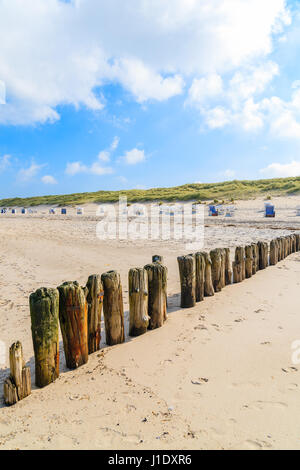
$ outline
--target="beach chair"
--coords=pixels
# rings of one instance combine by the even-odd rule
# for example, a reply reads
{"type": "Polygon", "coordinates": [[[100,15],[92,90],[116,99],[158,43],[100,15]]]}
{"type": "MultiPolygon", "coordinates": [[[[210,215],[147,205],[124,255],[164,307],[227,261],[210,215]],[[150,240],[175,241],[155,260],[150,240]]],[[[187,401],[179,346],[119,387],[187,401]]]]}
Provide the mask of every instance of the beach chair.
{"type": "Polygon", "coordinates": [[[23,215],[27,213],[27,210],[24,208],[21,209],[21,214],[23,214],[23,215]]]}
{"type": "Polygon", "coordinates": [[[231,206],[230,206],[226,208],[225,211],[225,217],[233,217],[235,212],[235,208],[231,206]]]}
{"type": "Polygon", "coordinates": [[[273,217],[274,219],[275,215],[275,206],[271,204],[265,204],[265,217],[273,217]]]}
{"type": "Polygon", "coordinates": [[[67,213],[67,209],[66,208],[62,208],[61,211],[61,215],[66,215],[67,213]]]}
{"type": "Polygon", "coordinates": [[[76,213],[78,215],[83,215],[84,211],[84,209],[82,208],[77,208],[76,213]]]}
{"type": "Polygon", "coordinates": [[[12,209],[11,213],[14,214],[18,213],[17,212],[17,210],[16,209],[12,209]]]}
{"type": "Polygon", "coordinates": [[[54,208],[50,208],[49,210],[49,214],[52,215],[56,214],[56,212],[54,208]]]}
{"type": "Polygon", "coordinates": [[[296,209],[296,216],[300,216],[300,207],[299,205],[296,209]]]}
{"type": "Polygon", "coordinates": [[[209,216],[217,216],[219,215],[218,210],[215,205],[209,205],[209,216]]]}

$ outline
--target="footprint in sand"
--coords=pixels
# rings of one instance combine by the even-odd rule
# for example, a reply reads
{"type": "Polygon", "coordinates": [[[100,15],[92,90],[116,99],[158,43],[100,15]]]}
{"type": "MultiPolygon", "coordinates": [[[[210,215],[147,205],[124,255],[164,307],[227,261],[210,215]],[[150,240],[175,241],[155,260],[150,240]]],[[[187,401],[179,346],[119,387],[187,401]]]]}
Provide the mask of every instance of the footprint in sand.
{"type": "Polygon", "coordinates": [[[277,402],[261,401],[257,401],[249,405],[246,405],[246,408],[250,409],[259,410],[259,411],[269,407],[277,409],[284,410],[288,407],[287,403],[281,402],[277,402]]]}
{"type": "Polygon", "coordinates": [[[248,440],[245,442],[245,446],[250,450],[259,450],[268,449],[272,448],[272,445],[269,443],[265,441],[255,440],[248,440]]]}
{"type": "Polygon", "coordinates": [[[298,370],[297,368],[292,366],[293,367],[283,368],[282,367],[282,372],[287,373],[297,372],[298,370]]]}

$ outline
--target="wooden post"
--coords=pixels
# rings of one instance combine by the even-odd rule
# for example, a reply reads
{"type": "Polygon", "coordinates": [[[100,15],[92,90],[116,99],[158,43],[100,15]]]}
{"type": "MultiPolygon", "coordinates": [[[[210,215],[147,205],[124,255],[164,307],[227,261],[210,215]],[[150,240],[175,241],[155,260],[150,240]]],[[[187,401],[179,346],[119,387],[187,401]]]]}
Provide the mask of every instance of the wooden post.
{"type": "Polygon", "coordinates": [[[168,273],[168,269],[166,266],[162,265],[163,270],[162,279],[162,285],[164,297],[164,305],[165,303],[164,310],[164,321],[167,321],[167,316],[168,300],[167,283],[168,273]]]}
{"type": "Polygon", "coordinates": [[[270,265],[273,266],[277,264],[278,262],[278,241],[276,240],[272,240],[270,243],[270,265]]]}
{"type": "Polygon", "coordinates": [[[41,388],[46,386],[55,381],[59,375],[59,293],[57,289],[53,289],[41,288],[30,295],[30,301],[31,327],[35,360],[35,382],[37,386],[41,388]]]}
{"type": "Polygon", "coordinates": [[[296,252],[300,251],[300,236],[299,234],[295,234],[296,242],[296,252]]]}
{"type": "Polygon", "coordinates": [[[224,288],[226,285],[226,253],[224,248],[222,248],[220,249],[221,261],[221,288],[224,288]]]}
{"type": "Polygon", "coordinates": [[[224,249],[225,253],[225,284],[226,286],[232,284],[232,265],[230,259],[230,248],[226,248],[224,249]]]}
{"type": "Polygon", "coordinates": [[[252,245],[249,245],[245,246],[245,276],[247,279],[252,277],[253,273],[253,254],[252,245]]]}
{"type": "Polygon", "coordinates": [[[83,289],[79,286],[78,282],[67,282],[58,287],[59,293],[59,313],[60,325],[63,339],[64,349],[66,360],[66,364],[69,369],[75,369],[88,362],[88,331],[87,304],[85,294],[83,289]]]}
{"type": "Polygon", "coordinates": [[[300,251],[300,236],[299,234],[295,234],[296,244],[296,252],[300,251]]]}
{"type": "Polygon", "coordinates": [[[280,237],[276,238],[276,239],[278,251],[277,256],[278,254],[278,262],[281,261],[282,257],[282,247],[281,238],[280,237]]]}
{"type": "Polygon", "coordinates": [[[283,258],[284,260],[287,256],[288,250],[288,246],[287,239],[284,235],[284,237],[282,237],[283,245],[283,258]]]}
{"type": "Polygon", "coordinates": [[[162,256],[158,255],[154,255],[152,258],[152,263],[157,262],[163,265],[164,263],[164,258],[162,256]]]}
{"type": "Polygon", "coordinates": [[[237,246],[235,252],[235,259],[233,265],[233,274],[235,270],[235,276],[233,277],[237,279],[237,280],[233,282],[241,282],[246,279],[246,275],[245,256],[245,248],[242,246],[237,246]]]}
{"type": "Polygon", "coordinates": [[[130,315],[129,336],[138,336],[146,333],[149,325],[148,306],[148,276],[147,271],[143,268],[134,268],[129,271],[129,293],[130,315]]]}
{"type": "Polygon", "coordinates": [[[181,288],[181,308],[190,308],[195,306],[196,302],[196,277],[195,260],[195,256],[191,255],[183,256],[177,258],[179,267],[180,278],[181,288]]]}
{"type": "Polygon", "coordinates": [[[8,377],[4,382],[4,389],[3,387],[4,393],[4,401],[7,406],[11,406],[16,404],[19,400],[17,390],[17,388],[14,383],[11,377],[8,377]]]}
{"type": "Polygon", "coordinates": [[[233,266],[233,282],[235,283],[239,283],[243,281],[244,251],[244,247],[238,246],[240,247],[236,247],[235,254],[235,259],[232,266],[233,266]]]}
{"type": "Polygon", "coordinates": [[[287,255],[288,257],[291,253],[291,242],[290,235],[288,235],[287,237],[286,235],[287,245],[287,255]]]}
{"type": "Polygon", "coordinates": [[[88,279],[86,286],[87,291],[86,296],[88,311],[88,348],[89,354],[95,353],[95,352],[100,350],[101,334],[101,320],[103,305],[104,292],[102,283],[100,275],[91,275],[88,279]]]}
{"type": "Polygon", "coordinates": [[[216,292],[220,292],[222,289],[222,259],[221,250],[217,248],[218,249],[211,250],[210,252],[210,256],[212,263],[212,280],[215,293],[216,292]]]}
{"type": "Polygon", "coordinates": [[[6,405],[11,406],[30,395],[31,391],[31,378],[30,367],[25,367],[25,362],[23,356],[23,351],[21,342],[16,342],[11,346],[9,351],[10,369],[10,377],[5,380],[4,385],[4,400],[6,405]]]}
{"type": "Polygon", "coordinates": [[[267,268],[268,264],[268,244],[265,242],[258,242],[259,252],[259,269],[261,270],[267,268]]]}
{"type": "Polygon", "coordinates": [[[206,297],[214,296],[214,288],[212,280],[212,262],[209,254],[205,252],[203,254],[205,262],[205,278],[204,289],[204,293],[206,297]]]}
{"type": "Polygon", "coordinates": [[[199,302],[204,300],[204,295],[205,273],[205,257],[204,253],[200,252],[195,253],[196,273],[196,302],[199,302]]]}
{"type": "Polygon", "coordinates": [[[296,236],[294,233],[292,236],[292,252],[295,253],[296,251],[296,246],[297,242],[296,240],[296,236]]]}
{"type": "Polygon", "coordinates": [[[166,301],[166,288],[165,286],[167,281],[166,276],[167,272],[165,267],[164,267],[158,263],[154,263],[144,266],[148,274],[148,314],[150,318],[149,329],[154,329],[162,327],[166,318],[166,312],[167,308],[166,301]]]}
{"type": "Polygon", "coordinates": [[[101,278],[104,289],[104,304],[103,302],[104,310],[105,326],[106,336],[106,343],[110,346],[122,343],[125,341],[124,321],[123,298],[120,276],[116,271],[110,271],[101,275],[101,278]]]}
{"type": "Polygon", "coordinates": [[[255,275],[258,269],[259,257],[258,247],[256,243],[252,243],[251,245],[252,249],[252,256],[253,260],[252,267],[252,274],[255,275]]]}

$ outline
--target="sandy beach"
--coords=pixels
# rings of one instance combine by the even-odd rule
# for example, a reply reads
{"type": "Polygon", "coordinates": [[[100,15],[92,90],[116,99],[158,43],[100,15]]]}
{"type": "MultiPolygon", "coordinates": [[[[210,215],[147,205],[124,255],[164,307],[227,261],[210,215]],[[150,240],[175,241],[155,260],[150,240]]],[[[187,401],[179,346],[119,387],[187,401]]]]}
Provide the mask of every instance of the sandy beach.
{"type": "MultiPolygon", "coordinates": [[[[83,216],[76,216],[75,209],[68,209],[68,216],[48,215],[49,208],[37,208],[38,214],[0,215],[1,252],[0,257],[0,338],[8,348],[16,340],[22,341],[26,361],[32,368],[33,394],[10,409],[3,405],[3,382],[9,373],[8,354],[5,364],[0,366],[0,449],[300,449],[300,413],[299,409],[300,367],[292,362],[292,343],[300,338],[300,316],[298,312],[300,300],[300,253],[292,254],[286,259],[238,285],[228,286],[219,293],[190,309],[180,309],[180,290],[177,257],[187,252],[183,241],[149,240],[99,240],[96,236],[96,205],[88,205],[83,216]],[[126,329],[126,343],[107,348],[103,330],[101,351],[90,356],[88,364],[75,371],[66,370],[62,342],[60,346],[61,375],[55,383],[41,390],[34,386],[34,362],[28,301],[29,294],[40,287],[56,287],[64,281],[76,280],[85,285],[89,274],[102,273],[112,269],[119,271],[122,279],[126,329]],[[163,327],[134,339],[128,337],[128,269],[148,264],[154,254],[162,255],[168,268],[168,320],[163,327]]],[[[300,197],[280,197],[273,200],[276,207],[276,219],[263,218],[264,199],[238,201],[234,218],[214,218],[205,216],[205,251],[217,247],[230,247],[233,258],[235,246],[260,241],[265,241],[300,230],[300,217],[296,217],[296,209],[300,204],[300,197]]]]}

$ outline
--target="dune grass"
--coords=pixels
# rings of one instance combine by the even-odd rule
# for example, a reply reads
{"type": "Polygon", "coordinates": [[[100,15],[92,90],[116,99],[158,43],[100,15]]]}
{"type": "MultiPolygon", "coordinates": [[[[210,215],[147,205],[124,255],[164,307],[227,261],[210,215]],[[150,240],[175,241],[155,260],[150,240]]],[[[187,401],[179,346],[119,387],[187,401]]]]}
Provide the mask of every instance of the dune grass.
{"type": "Polygon", "coordinates": [[[78,193],[66,195],[60,195],[23,198],[13,198],[0,200],[0,207],[9,207],[16,206],[29,207],[39,205],[67,206],[72,205],[82,205],[88,203],[105,203],[118,201],[120,196],[127,196],[129,202],[162,201],[170,202],[178,200],[185,201],[195,201],[202,202],[214,200],[220,201],[224,200],[228,201],[240,199],[247,199],[258,196],[270,197],[280,195],[290,195],[300,193],[300,177],[290,177],[288,178],[266,179],[252,181],[248,180],[240,181],[236,180],[227,182],[203,184],[188,184],[176,187],[162,188],[156,188],[145,190],[102,191],[87,193],[78,193]]]}

